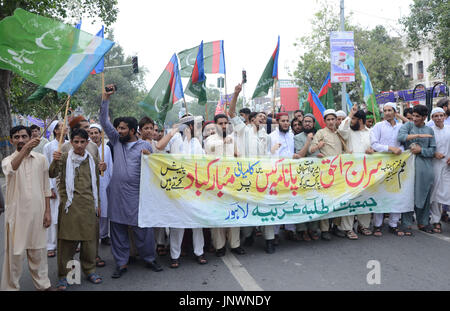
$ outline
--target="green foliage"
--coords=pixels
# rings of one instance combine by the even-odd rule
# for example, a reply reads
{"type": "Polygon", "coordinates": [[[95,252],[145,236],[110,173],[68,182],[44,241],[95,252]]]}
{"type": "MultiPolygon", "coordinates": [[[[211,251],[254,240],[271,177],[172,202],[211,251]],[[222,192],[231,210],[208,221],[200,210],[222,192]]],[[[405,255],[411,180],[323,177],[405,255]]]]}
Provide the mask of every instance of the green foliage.
{"type": "Polygon", "coordinates": [[[447,0],[415,0],[410,6],[410,15],[400,20],[407,34],[408,46],[414,49],[418,49],[424,45],[429,45],[433,48],[434,56],[433,62],[427,70],[437,76],[443,74],[444,79],[448,82],[450,75],[450,2],[447,0]]]}
{"type": "MultiPolygon", "coordinates": [[[[370,76],[375,93],[385,91],[402,89],[408,87],[408,80],[404,76],[402,55],[406,52],[400,40],[389,36],[384,26],[378,26],[372,30],[367,30],[358,25],[351,23],[351,15],[346,18],[345,30],[354,32],[355,44],[355,83],[347,83],[347,91],[350,95],[352,102],[363,102],[360,86],[361,85],[359,68],[358,63],[361,58],[370,76]]],[[[303,49],[304,53],[299,59],[296,70],[293,75],[303,90],[307,90],[309,85],[318,93],[327,74],[331,70],[330,59],[330,48],[329,33],[340,29],[339,9],[335,6],[331,6],[327,3],[322,2],[318,11],[314,14],[311,33],[298,39],[294,45],[303,49]]],[[[333,82],[332,87],[337,109],[341,109],[341,85],[333,82]]]]}

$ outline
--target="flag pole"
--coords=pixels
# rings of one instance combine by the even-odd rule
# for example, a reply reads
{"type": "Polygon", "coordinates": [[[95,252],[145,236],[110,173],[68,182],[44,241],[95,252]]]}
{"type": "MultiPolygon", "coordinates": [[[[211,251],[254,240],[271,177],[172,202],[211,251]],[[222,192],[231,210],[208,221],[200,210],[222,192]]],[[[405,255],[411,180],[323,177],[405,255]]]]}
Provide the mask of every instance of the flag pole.
{"type": "MultiPolygon", "coordinates": [[[[102,129],[101,134],[102,144],[102,148],[101,161],[104,162],[104,158],[105,140],[104,129],[102,129]]],[[[101,74],[102,92],[103,94],[105,87],[104,73],[102,70],[101,74]]],[[[103,178],[104,174],[104,171],[101,171],[100,174],[103,178]]]]}
{"type": "Polygon", "coordinates": [[[65,106],[66,104],[66,102],[64,102],[60,107],[51,120],[47,125],[40,137],[41,139],[46,132],[50,126],[53,121],[56,120],[57,116],[65,106]]]}
{"type": "Polygon", "coordinates": [[[208,112],[207,105],[208,107],[208,102],[206,102],[205,107],[205,121],[208,121],[208,112]]]}
{"type": "Polygon", "coordinates": [[[276,103],[275,105],[276,91],[277,77],[274,78],[273,91],[273,118],[275,118],[275,111],[276,103]]]}
{"type": "Polygon", "coordinates": [[[225,96],[225,115],[227,115],[228,100],[227,91],[226,75],[226,72],[224,75],[224,82],[225,94],[224,98],[225,96]]]}
{"type": "Polygon", "coordinates": [[[68,95],[67,101],[66,102],[66,106],[64,120],[63,126],[61,134],[59,141],[58,148],[58,152],[60,152],[61,151],[62,143],[64,136],[64,134],[66,127],[67,118],[68,110],[70,102],[71,95],[68,95]]]}
{"type": "Polygon", "coordinates": [[[185,113],[187,116],[188,112],[187,105],[185,100],[184,93],[183,96],[183,100],[186,111],[185,113]]]}

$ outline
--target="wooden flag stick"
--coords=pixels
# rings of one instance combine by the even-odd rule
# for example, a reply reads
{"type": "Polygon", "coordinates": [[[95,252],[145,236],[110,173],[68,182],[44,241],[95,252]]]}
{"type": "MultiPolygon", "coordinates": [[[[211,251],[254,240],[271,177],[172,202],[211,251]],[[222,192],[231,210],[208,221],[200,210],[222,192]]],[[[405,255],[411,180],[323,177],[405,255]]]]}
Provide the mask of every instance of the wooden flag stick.
{"type": "MultiPolygon", "coordinates": [[[[104,162],[104,156],[105,142],[105,138],[104,131],[102,128],[101,134],[102,144],[102,148],[101,161],[104,162]]],[[[102,95],[105,90],[104,72],[101,72],[102,93],[102,95]]],[[[104,171],[101,171],[100,174],[102,176],[104,176],[104,171]]]]}
{"type": "Polygon", "coordinates": [[[276,118],[275,114],[276,106],[275,100],[276,96],[276,90],[277,78],[274,78],[273,91],[273,116],[271,117],[276,118]]]}
{"type": "Polygon", "coordinates": [[[224,75],[224,82],[225,94],[224,98],[225,96],[225,115],[229,115],[227,113],[228,102],[227,89],[226,76],[226,72],[224,75]]]}
{"type": "Polygon", "coordinates": [[[187,106],[184,95],[183,97],[183,100],[186,111],[185,112],[186,116],[188,114],[188,110],[187,106]]]}
{"type": "Polygon", "coordinates": [[[64,102],[60,107],[51,120],[47,125],[44,130],[40,137],[41,138],[43,137],[53,121],[56,120],[56,119],[58,115],[65,106],[66,104],[66,102],[64,102]]]}
{"type": "Polygon", "coordinates": [[[70,102],[70,100],[71,96],[69,95],[67,100],[66,102],[66,106],[64,120],[62,131],[59,141],[58,148],[58,152],[62,151],[61,150],[62,144],[64,138],[64,134],[66,127],[67,118],[68,110],[70,102]]]}

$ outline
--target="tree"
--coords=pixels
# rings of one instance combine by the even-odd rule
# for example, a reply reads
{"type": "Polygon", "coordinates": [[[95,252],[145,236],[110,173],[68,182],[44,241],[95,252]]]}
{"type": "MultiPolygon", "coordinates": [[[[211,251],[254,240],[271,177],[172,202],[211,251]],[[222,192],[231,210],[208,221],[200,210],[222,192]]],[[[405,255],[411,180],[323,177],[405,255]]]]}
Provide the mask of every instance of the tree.
{"type": "MultiPolygon", "coordinates": [[[[8,16],[12,15],[15,9],[21,8],[30,12],[49,17],[71,22],[77,20],[82,16],[88,16],[94,20],[101,20],[107,28],[116,21],[118,11],[117,6],[117,0],[26,0],[18,1],[6,0],[0,2],[0,20],[8,16]]],[[[12,152],[12,148],[7,144],[2,144],[2,140],[4,140],[8,137],[11,126],[11,97],[16,96],[20,97],[26,94],[17,94],[17,89],[27,84],[14,77],[10,71],[0,69],[0,158],[3,158],[12,152]]]]}
{"type": "Polygon", "coordinates": [[[410,5],[410,15],[399,20],[407,33],[407,41],[408,47],[418,50],[423,45],[428,45],[433,48],[434,56],[433,63],[429,66],[428,71],[436,76],[443,75],[444,80],[448,81],[450,77],[450,2],[447,0],[414,0],[414,3],[410,5]]]}
{"type": "MultiPolygon", "coordinates": [[[[358,25],[351,24],[351,15],[346,18],[345,30],[354,32],[355,46],[355,83],[347,83],[347,89],[353,102],[363,102],[360,86],[361,85],[358,61],[361,59],[369,73],[375,93],[393,89],[400,89],[408,87],[408,80],[404,75],[402,57],[405,51],[399,38],[390,37],[383,26],[378,26],[372,30],[367,30],[358,25]]],[[[330,46],[329,35],[331,31],[336,31],[340,29],[339,11],[335,6],[331,6],[327,3],[321,2],[320,8],[314,15],[312,22],[312,30],[309,35],[301,37],[294,45],[304,48],[305,52],[300,58],[296,69],[293,75],[303,90],[310,86],[318,93],[327,74],[330,70],[330,46]]],[[[341,108],[341,96],[337,96],[341,91],[341,84],[333,83],[332,88],[337,108],[341,108]]]]}

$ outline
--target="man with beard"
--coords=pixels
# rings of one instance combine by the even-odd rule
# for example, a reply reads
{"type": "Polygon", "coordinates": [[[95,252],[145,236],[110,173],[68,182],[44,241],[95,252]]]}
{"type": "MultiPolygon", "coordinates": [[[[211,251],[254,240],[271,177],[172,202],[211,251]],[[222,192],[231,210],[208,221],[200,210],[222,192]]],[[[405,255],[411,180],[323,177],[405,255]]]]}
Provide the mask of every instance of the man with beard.
{"type": "MultiPolygon", "coordinates": [[[[103,91],[101,108],[100,109],[100,122],[105,132],[109,138],[113,146],[114,152],[114,164],[112,176],[108,191],[108,202],[110,202],[108,210],[108,216],[110,220],[110,228],[112,245],[111,249],[116,265],[116,269],[112,276],[114,278],[120,278],[123,273],[127,271],[127,264],[130,252],[130,244],[128,234],[128,226],[130,226],[134,234],[137,249],[140,256],[146,263],[146,267],[156,272],[162,271],[161,267],[155,260],[156,252],[153,228],[138,228],[139,193],[140,187],[141,159],[141,153],[148,154],[152,151],[151,144],[146,141],[137,139],[136,135],[138,123],[136,119],[131,117],[126,117],[122,118],[116,130],[108,119],[109,99],[114,91],[107,92],[103,91]]],[[[107,86],[112,88],[112,85],[107,86]]]]}
{"type": "MultiPolygon", "coordinates": [[[[446,97],[439,100],[436,106],[444,110],[444,123],[446,126],[450,126],[450,110],[448,106],[450,101],[447,97],[446,97]]],[[[428,122],[427,123],[426,125],[430,127],[432,127],[436,124],[435,123],[433,119],[428,122]]]]}
{"type": "MultiPolygon", "coordinates": [[[[375,151],[371,148],[370,131],[365,127],[366,115],[363,110],[358,110],[357,105],[354,105],[351,110],[349,116],[345,118],[339,127],[338,132],[346,142],[349,152],[354,153],[362,153],[371,154],[375,151]]],[[[359,239],[353,228],[355,217],[354,215],[350,215],[341,217],[341,223],[338,227],[339,230],[344,231],[347,238],[351,240],[359,239]]],[[[369,229],[371,218],[371,213],[367,214],[361,214],[357,215],[358,223],[358,232],[366,236],[372,235],[372,231],[369,229]]]]}
{"type": "MultiPolygon", "coordinates": [[[[214,117],[214,122],[216,126],[216,133],[207,138],[205,145],[205,150],[206,154],[214,155],[218,157],[234,157],[234,141],[232,133],[228,135],[227,130],[229,124],[227,116],[223,114],[219,114],[214,117]]],[[[245,254],[245,250],[240,245],[240,227],[231,227],[227,228],[211,228],[211,232],[213,245],[216,251],[216,256],[219,257],[224,256],[226,252],[226,244],[227,238],[231,248],[231,252],[240,255],[245,254]]]]}
{"type": "MultiPolygon", "coordinates": [[[[403,125],[400,129],[397,138],[406,148],[410,149],[412,153],[416,155],[415,162],[414,208],[416,215],[416,219],[419,230],[429,233],[434,233],[429,224],[430,208],[430,201],[432,186],[434,179],[433,165],[432,160],[436,150],[436,143],[433,129],[425,125],[425,120],[427,119],[428,109],[425,105],[418,105],[413,107],[413,122],[409,122],[403,125]]],[[[412,219],[414,211],[402,213],[402,224],[406,229],[409,234],[412,224],[412,219]]]]}
{"type": "MultiPolygon", "coordinates": [[[[338,155],[343,153],[345,149],[344,141],[341,136],[337,133],[336,126],[336,113],[334,109],[328,109],[324,111],[324,119],[326,127],[317,131],[309,148],[309,152],[312,154],[318,151],[325,157],[329,157],[338,155]]],[[[329,241],[331,240],[331,236],[329,232],[329,219],[320,220],[320,224],[321,236],[323,240],[329,241]]],[[[336,222],[340,221],[336,218],[336,222]]]]}
{"type": "Polygon", "coordinates": [[[40,142],[39,138],[31,138],[31,129],[20,125],[10,129],[10,141],[17,151],[2,160],[2,169],[6,178],[7,190],[5,197],[5,232],[4,257],[0,290],[20,290],[19,282],[21,277],[24,257],[28,258],[28,264],[34,286],[39,290],[50,290],[51,286],[48,274],[46,243],[46,229],[51,224],[50,205],[50,199],[51,195],[47,161],[44,155],[32,151],[40,142]]]}
{"type": "MultiPolygon", "coordinates": [[[[377,152],[387,152],[399,155],[403,152],[403,148],[397,138],[399,130],[403,124],[395,122],[394,116],[398,116],[397,111],[396,103],[386,103],[383,107],[384,121],[378,122],[371,131],[371,147],[377,152]]],[[[402,230],[398,228],[398,222],[401,216],[401,213],[407,211],[393,209],[389,215],[389,232],[390,232],[398,236],[406,235],[402,230]]],[[[373,222],[374,236],[378,237],[382,236],[382,229],[384,214],[382,213],[374,213],[373,218],[373,222]]],[[[410,232],[406,234],[410,236],[410,232]]]]}
{"type": "Polygon", "coordinates": [[[433,167],[435,175],[433,189],[431,196],[431,223],[433,226],[433,231],[436,233],[442,233],[442,230],[440,221],[442,213],[442,205],[450,205],[450,198],[449,194],[450,184],[450,125],[445,125],[444,122],[446,114],[444,109],[437,107],[432,110],[431,116],[435,124],[432,128],[435,134],[437,148],[436,149],[435,156],[433,160],[433,167]]]}
{"type": "MultiPolygon", "coordinates": [[[[279,126],[270,135],[270,141],[271,155],[280,158],[284,158],[291,159],[295,156],[296,159],[299,156],[294,153],[294,134],[289,131],[290,127],[289,117],[287,113],[278,113],[276,116],[279,126]]],[[[288,240],[298,241],[300,240],[296,233],[295,224],[284,224],[286,236],[288,240]]],[[[279,235],[280,225],[275,225],[274,228],[275,232],[275,236],[279,235]]]]}
{"type": "MultiPolygon", "coordinates": [[[[239,94],[242,89],[242,85],[238,84],[235,88],[234,94],[230,106],[229,114],[236,136],[237,157],[248,158],[268,155],[269,136],[266,131],[265,126],[266,114],[259,112],[252,112],[249,118],[250,122],[247,126],[236,114],[236,105],[239,94]]],[[[274,242],[275,238],[274,231],[274,226],[264,226],[263,229],[266,242],[265,251],[270,254],[275,253],[275,247],[274,242]]],[[[244,245],[250,246],[254,243],[253,227],[246,227],[242,228],[244,239],[245,237],[244,245]]]]}
{"type": "MultiPolygon", "coordinates": [[[[308,113],[304,116],[303,121],[303,132],[294,136],[294,147],[295,151],[299,158],[308,157],[318,157],[320,158],[324,156],[318,150],[313,153],[309,153],[309,148],[316,132],[315,125],[315,119],[313,115],[308,113]]],[[[312,221],[314,222],[301,223],[296,226],[296,230],[300,236],[301,239],[305,241],[318,240],[319,238],[318,230],[319,228],[319,221],[312,221]]]]}
{"type": "Polygon", "coordinates": [[[303,131],[302,122],[295,118],[291,120],[291,130],[294,136],[299,134],[303,131]]]}

